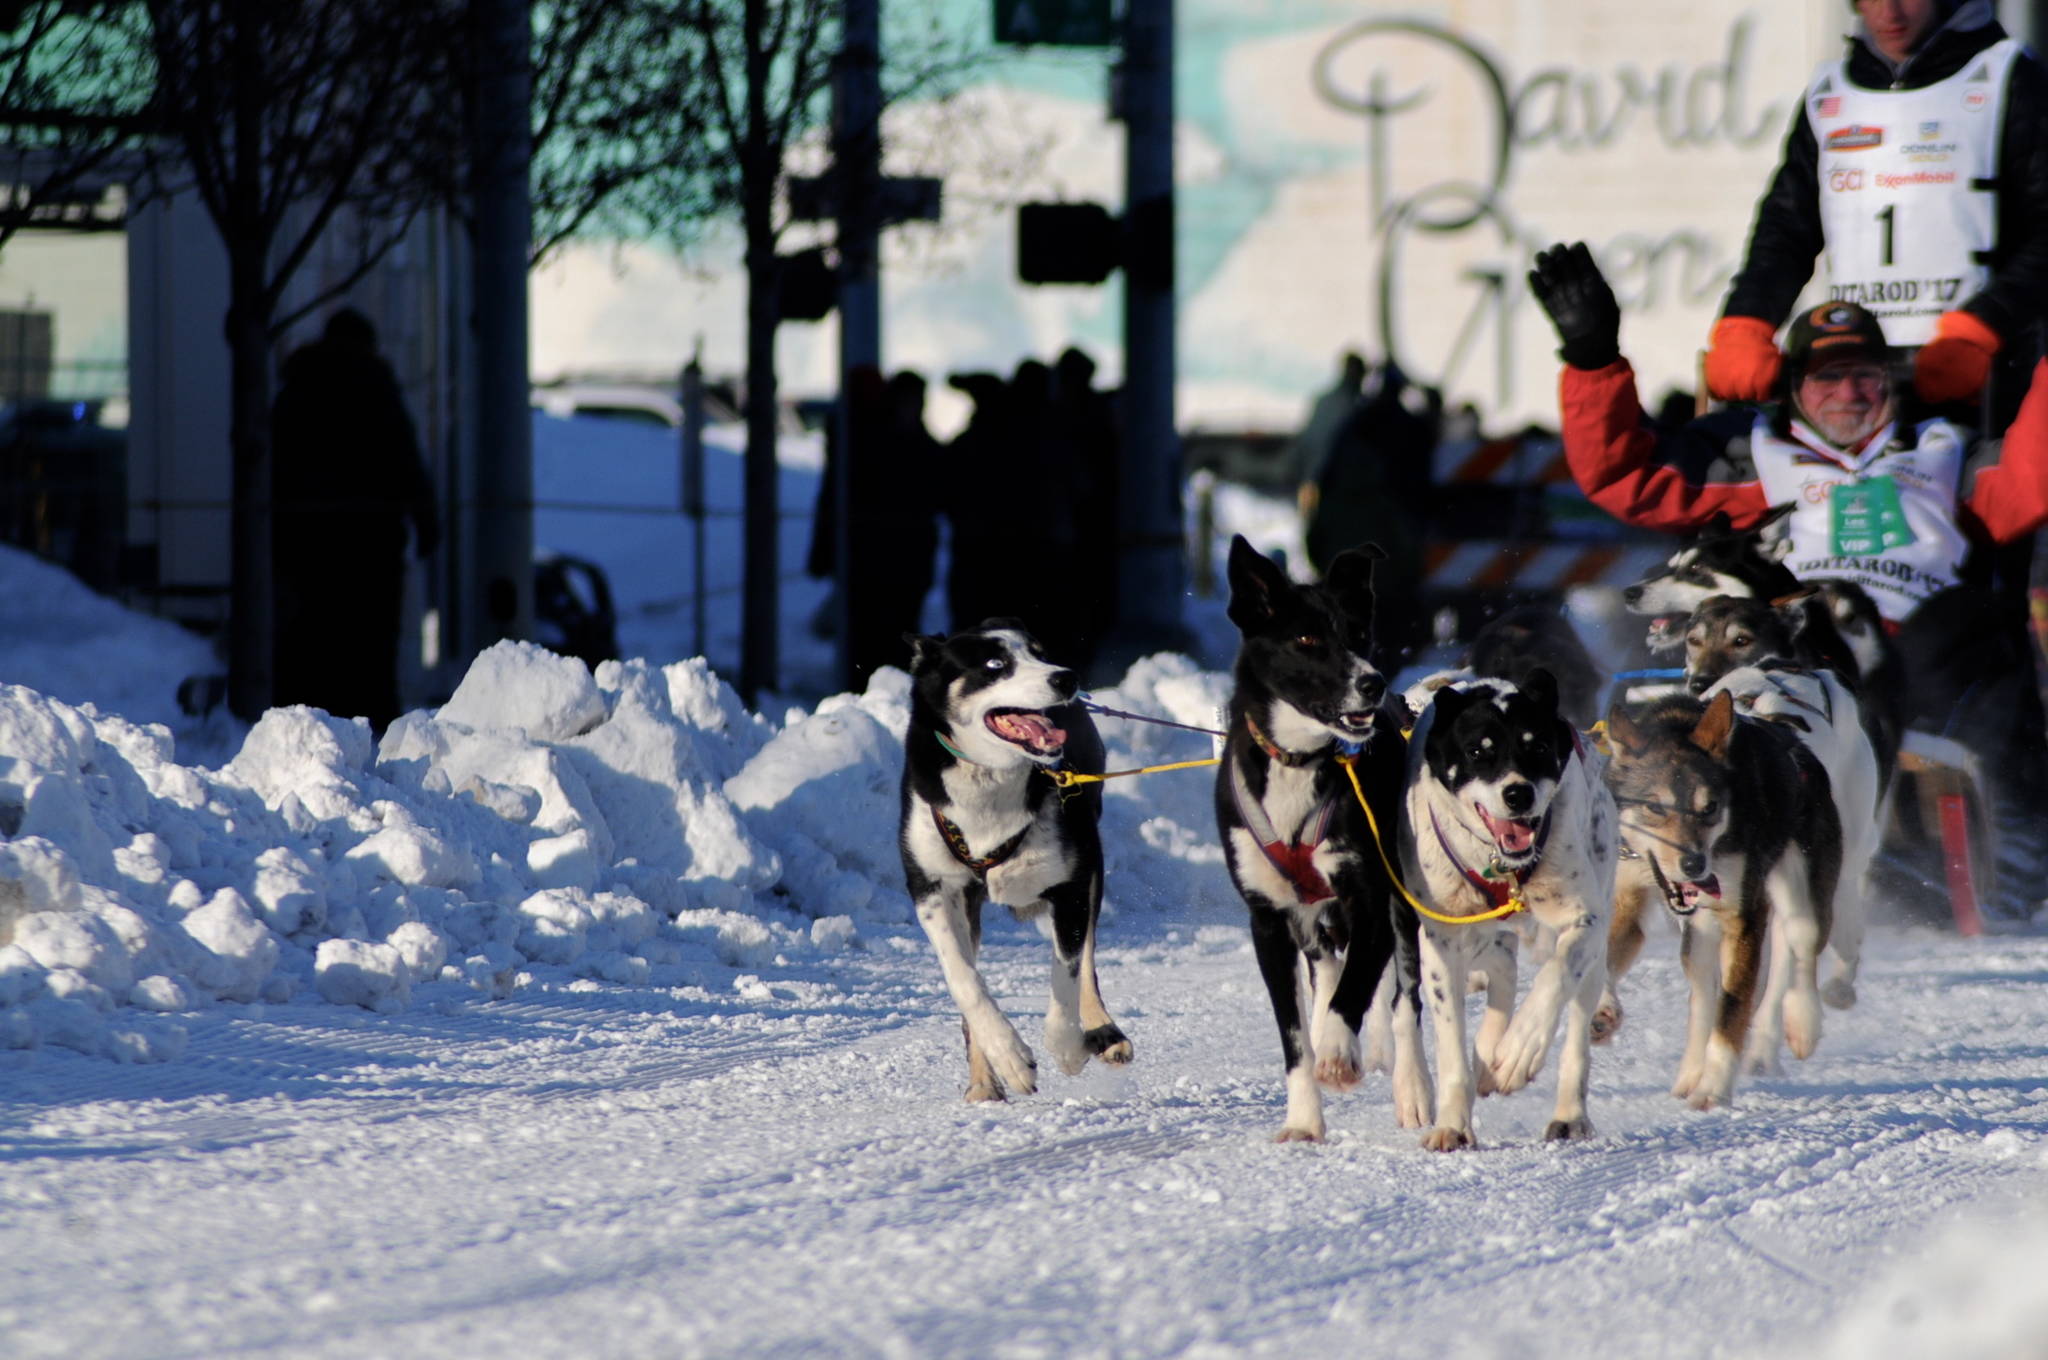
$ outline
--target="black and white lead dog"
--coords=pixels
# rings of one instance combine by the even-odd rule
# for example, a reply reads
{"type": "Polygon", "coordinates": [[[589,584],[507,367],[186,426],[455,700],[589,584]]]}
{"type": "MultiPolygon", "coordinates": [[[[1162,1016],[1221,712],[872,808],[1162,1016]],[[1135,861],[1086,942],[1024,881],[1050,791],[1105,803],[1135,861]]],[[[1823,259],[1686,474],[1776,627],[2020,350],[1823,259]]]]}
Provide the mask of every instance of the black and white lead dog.
{"type": "Polygon", "coordinates": [[[1099,782],[1062,790],[1049,775],[1059,768],[1098,774],[1104,770],[1104,747],[1089,715],[1075,700],[1079,684],[1073,672],[1048,662],[1040,645],[1012,620],[994,620],[951,637],[911,637],[912,706],[906,733],[899,841],[909,891],[963,1020],[969,1068],[968,1101],[989,1101],[1036,1090],[1034,1055],[998,1006],[976,966],[982,904],[995,900],[1026,921],[1049,914],[1055,956],[1044,1032],[1046,1044],[1064,1073],[1078,1073],[1091,1056],[1115,1065],[1131,1061],[1132,1046],[1101,1003],[1095,969],[1095,934],[1103,887],[1103,856],[1098,828],[1103,798],[1099,782]]]}
{"type": "Polygon", "coordinates": [[[1402,837],[1403,871],[1409,887],[1437,915],[1472,921],[1423,921],[1421,941],[1422,976],[1435,1031],[1438,1069],[1435,1122],[1423,1145],[1437,1151],[1471,1146],[1473,1095],[1519,1090],[1537,1074],[1556,1036],[1560,1014],[1567,1015],[1555,1108],[1545,1139],[1583,1139],[1593,1132],[1586,1111],[1592,1021],[1604,984],[1606,940],[1617,854],[1616,804],[1602,781],[1604,763],[1559,716],[1556,685],[1546,670],[1535,669],[1518,685],[1494,678],[1457,681],[1439,688],[1410,735],[1409,777],[1402,837]],[[1515,1007],[1515,936],[1519,930],[1549,948],[1520,1007],[1515,1007]],[[1476,966],[1486,978],[1487,1008],[1476,1039],[1477,1076],[1466,1042],[1465,1009],[1470,975],[1476,966]],[[1514,914],[1484,920],[1500,909],[1514,914]]]}
{"type": "Polygon", "coordinates": [[[1350,1090],[1363,1076],[1359,1037],[1362,1019],[1393,959],[1393,1081],[1397,1118],[1407,1128],[1428,1121],[1428,1078],[1418,1039],[1416,916],[1394,893],[1369,821],[1340,756],[1348,759],[1381,830],[1394,836],[1404,767],[1403,711],[1385,705],[1387,682],[1370,661],[1373,612],[1372,563],[1383,555],[1371,545],[1338,554],[1320,585],[1299,585],[1238,535],[1229,554],[1230,617],[1242,636],[1215,799],[1220,836],[1231,877],[1250,910],[1253,945],[1280,1032],[1286,1071],[1287,1111],[1276,1141],[1320,1141],[1326,1132],[1319,1085],[1350,1090]],[[1300,973],[1305,959],[1310,986],[1305,996],[1300,973]]]}

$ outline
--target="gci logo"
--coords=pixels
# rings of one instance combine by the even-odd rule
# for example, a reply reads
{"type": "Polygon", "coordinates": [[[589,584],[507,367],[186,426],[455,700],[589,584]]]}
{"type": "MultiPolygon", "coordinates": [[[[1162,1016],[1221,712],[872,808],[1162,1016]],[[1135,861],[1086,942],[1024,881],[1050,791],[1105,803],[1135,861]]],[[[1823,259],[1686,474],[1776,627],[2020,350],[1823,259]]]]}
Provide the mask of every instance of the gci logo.
{"type": "Polygon", "coordinates": [[[1830,190],[1837,192],[1860,191],[1864,189],[1866,184],[1866,172],[1861,169],[1835,169],[1830,172],[1829,179],[1830,190]]]}

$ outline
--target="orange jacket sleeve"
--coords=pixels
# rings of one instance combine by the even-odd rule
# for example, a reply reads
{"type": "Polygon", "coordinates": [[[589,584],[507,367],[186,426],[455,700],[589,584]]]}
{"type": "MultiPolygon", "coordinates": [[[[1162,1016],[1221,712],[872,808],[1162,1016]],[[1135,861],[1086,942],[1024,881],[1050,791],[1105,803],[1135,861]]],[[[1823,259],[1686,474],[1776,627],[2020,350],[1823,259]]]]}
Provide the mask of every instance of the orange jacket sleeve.
{"type": "Polygon", "coordinates": [[[2037,364],[2026,398],[2003,438],[1997,462],[1978,471],[1964,498],[1964,508],[1979,521],[1992,541],[2004,543],[2022,537],[2048,521],[2048,380],[2048,359],[2037,364]]]}
{"type": "Polygon", "coordinates": [[[1565,367],[1560,382],[1562,440],[1567,461],[1576,482],[1594,504],[1628,524],[1680,533],[1704,523],[1716,512],[1726,513],[1735,528],[1746,528],[1770,508],[1759,483],[1754,479],[1738,482],[1694,482],[1665,458],[1676,453],[1644,419],[1631,366],[1623,359],[1593,371],[1565,367]]]}

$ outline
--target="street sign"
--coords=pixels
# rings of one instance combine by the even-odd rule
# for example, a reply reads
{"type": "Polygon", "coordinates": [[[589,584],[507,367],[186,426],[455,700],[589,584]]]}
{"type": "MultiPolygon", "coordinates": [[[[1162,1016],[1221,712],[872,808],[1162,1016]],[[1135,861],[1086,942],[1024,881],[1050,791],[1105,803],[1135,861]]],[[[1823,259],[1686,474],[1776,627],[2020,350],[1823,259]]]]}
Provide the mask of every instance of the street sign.
{"type": "Polygon", "coordinates": [[[994,0],[995,39],[998,43],[1082,47],[1110,47],[1118,43],[1117,23],[1112,0],[994,0]]]}
{"type": "MultiPolygon", "coordinates": [[[[939,221],[941,216],[942,182],[938,177],[892,176],[882,178],[877,187],[877,212],[883,226],[912,221],[939,221]]],[[[821,221],[836,217],[840,213],[837,177],[829,170],[819,176],[789,176],[786,185],[792,220],[821,221]]]]}

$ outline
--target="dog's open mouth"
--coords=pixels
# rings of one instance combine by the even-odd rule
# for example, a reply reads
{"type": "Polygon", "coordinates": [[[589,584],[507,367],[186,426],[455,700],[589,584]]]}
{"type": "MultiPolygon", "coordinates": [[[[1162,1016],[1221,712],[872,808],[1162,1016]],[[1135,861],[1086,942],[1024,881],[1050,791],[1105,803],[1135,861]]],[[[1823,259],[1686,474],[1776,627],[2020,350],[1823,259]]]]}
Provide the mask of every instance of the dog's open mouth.
{"type": "Polygon", "coordinates": [[[1019,709],[994,709],[985,716],[985,726],[999,738],[1021,747],[1033,755],[1044,757],[1057,757],[1062,751],[1067,738],[1067,732],[1053,723],[1043,712],[1019,709]]]}
{"type": "Polygon", "coordinates": [[[1663,651],[1683,646],[1685,630],[1690,617],[1684,614],[1658,615],[1650,620],[1646,632],[1646,643],[1652,651],[1663,651]]]}
{"type": "Polygon", "coordinates": [[[1497,818],[1475,802],[1474,807],[1504,860],[1514,861],[1532,854],[1541,824],[1541,818],[1497,818]]]}
{"type": "Polygon", "coordinates": [[[1648,856],[1652,869],[1670,910],[1678,916],[1689,916],[1708,900],[1719,901],[1723,896],[1717,875],[1710,874],[1699,880],[1673,882],[1665,876],[1653,856],[1648,856]]]}
{"type": "Polygon", "coordinates": [[[1377,716],[1375,710],[1360,710],[1342,713],[1337,719],[1336,728],[1350,738],[1362,741],[1373,733],[1377,716]]]}

